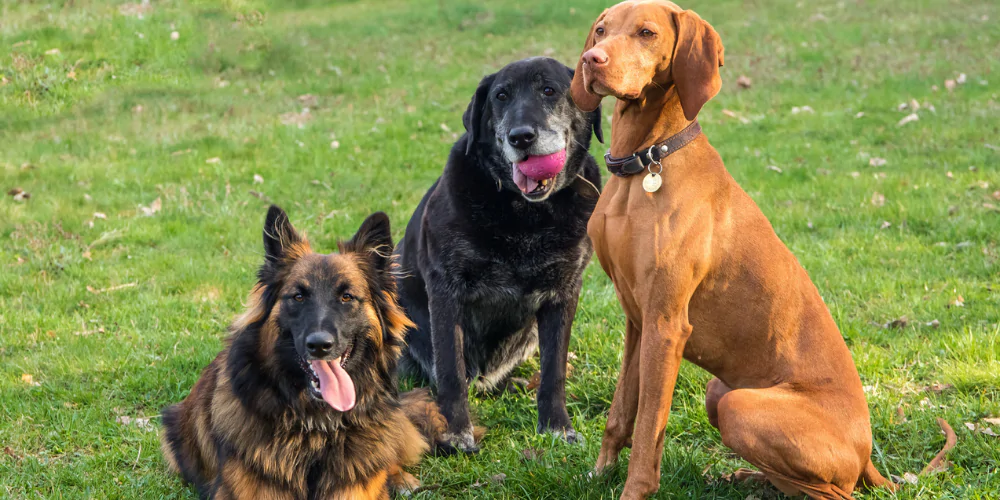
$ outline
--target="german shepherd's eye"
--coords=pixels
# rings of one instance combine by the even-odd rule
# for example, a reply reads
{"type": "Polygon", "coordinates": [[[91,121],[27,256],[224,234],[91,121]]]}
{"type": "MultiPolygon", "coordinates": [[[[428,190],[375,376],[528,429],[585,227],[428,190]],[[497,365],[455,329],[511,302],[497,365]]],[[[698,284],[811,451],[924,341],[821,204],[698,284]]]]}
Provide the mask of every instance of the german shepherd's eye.
{"type": "Polygon", "coordinates": [[[645,37],[651,37],[655,35],[655,33],[648,29],[642,29],[639,33],[640,36],[645,37]]]}
{"type": "Polygon", "coordinates": [[[354,300],[354,296],[349,293],[345,293],[341,295],[340,299],[342,303],[346,303],[351,301],[354,300]]]}
{"type": "Polygon", "coordinates": [[[601,36],[603,36],[605,32],[605,29],[602,27],[597,27],[595,31],[596,35],[601,36]]]}
{"type": "Polygon", "coordinates": [[[551,87],[546,86],[543,90],[544,95],[549,96],[550,96],[554,95],[555,91],[552,87],[551,87]]]}
{"type": "Polygon", "coordinates": [[[304,300],[304,295],[301,293],[297,293],[291,298],[297,302],[303,302],[304,300]]]}

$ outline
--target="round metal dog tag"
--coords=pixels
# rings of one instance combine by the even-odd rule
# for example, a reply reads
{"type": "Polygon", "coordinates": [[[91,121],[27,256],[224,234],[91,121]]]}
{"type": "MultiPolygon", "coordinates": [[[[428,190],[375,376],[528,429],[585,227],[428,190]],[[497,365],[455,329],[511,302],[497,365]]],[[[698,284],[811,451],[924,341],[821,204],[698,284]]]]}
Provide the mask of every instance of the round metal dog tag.
{"type": "Polygon", "coordinates": [[[659,174],[650,172],[644,177],[642,184],[643,188],[646,192],[651,193],[656,192],[661,186],[662,180],[659,174]]]}

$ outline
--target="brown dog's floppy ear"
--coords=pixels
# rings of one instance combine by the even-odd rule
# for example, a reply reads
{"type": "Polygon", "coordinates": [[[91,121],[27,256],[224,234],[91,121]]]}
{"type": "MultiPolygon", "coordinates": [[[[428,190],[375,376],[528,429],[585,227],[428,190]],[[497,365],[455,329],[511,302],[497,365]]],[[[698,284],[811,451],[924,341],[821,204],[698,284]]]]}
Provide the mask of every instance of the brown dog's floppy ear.
{"type": "Polygon", "coordinates": [[[603,97],[589,91],[586,87],[583,66],[583,55],[595,45],[594,39],[596,26],[602,20],[608,11],[606,9],[595,21],[591,27],[589,32],[580,57],[578,59],[575,72],[571,84],[570,93],[573,103],[580,109],[586,112],[594,111],[598,108],[603,97]]]}
{"type": "Polygon", "coordinates": [[[671,75],[677,90],[686,119],[694,120],[705,103],[716,95],[720,91],[722,83],[718,68],[723,65],[724,48],[717,32],[694,12],[689,10],[673,13],[677,39],[671,66],[671,75]]]}
{"type": "Polygon", "coordinates": [[[480,83],[462,118],[463,124],[468,134],[466,142],[466,156],[470,155],[474,144],[481,139],[489,125],[490,115],[490,108],[488,100],[488,95],[490,88],[495,80],[496,74],[494,73],[483,78],[480,83]]]}

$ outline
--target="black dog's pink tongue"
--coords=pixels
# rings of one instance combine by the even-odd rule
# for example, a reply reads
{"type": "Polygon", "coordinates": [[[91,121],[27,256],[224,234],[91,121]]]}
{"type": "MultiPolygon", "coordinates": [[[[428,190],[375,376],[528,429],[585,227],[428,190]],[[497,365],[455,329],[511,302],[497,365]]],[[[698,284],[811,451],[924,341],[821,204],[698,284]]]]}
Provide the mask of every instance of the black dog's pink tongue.
{"type": "Polygon", "coordinates": [[[332,361],[316,360],[310,362],[320,381],[320,392],[325,402],[338,411],[345,412],[350,410],[355,406],[356,400],[355,386],[349,375],[340,365],[340,358],[332,361]]]}
{"type": "Polygon", "coordinates": [[[516,163],[513,168],[512,175],[513,179],[521,191],[528,194],[537,188],[540,181],[553,178],[563,169],[566,158],[566,151],[562,150],[555,153],[544,155],[530,156],[522,162],[516,163]]]}

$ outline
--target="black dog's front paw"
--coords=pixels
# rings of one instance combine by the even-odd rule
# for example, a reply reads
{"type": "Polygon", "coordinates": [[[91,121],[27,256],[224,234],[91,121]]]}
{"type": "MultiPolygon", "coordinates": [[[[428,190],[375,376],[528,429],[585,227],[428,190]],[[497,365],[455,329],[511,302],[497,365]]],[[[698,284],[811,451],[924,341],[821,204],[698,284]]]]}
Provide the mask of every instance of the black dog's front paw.
{"type": "Polygon", "coordinates": [[[459,452],[467,454],[474,454],[481,451],[476,442],[472,427],[458,432],[453,432],[449,431],[442,435],[437,447],[438,454],[447,455],[455,454],[459,452]]]}
{"type": "Polygon", "coordinates": [[[538,434],[551,433],[559,436],[567,442],[572,444],[585,442],[583,436],[576,432],[573,427],[568,416],[564,414],[557,418],[540,419],[538,429],[538,434]]]}

